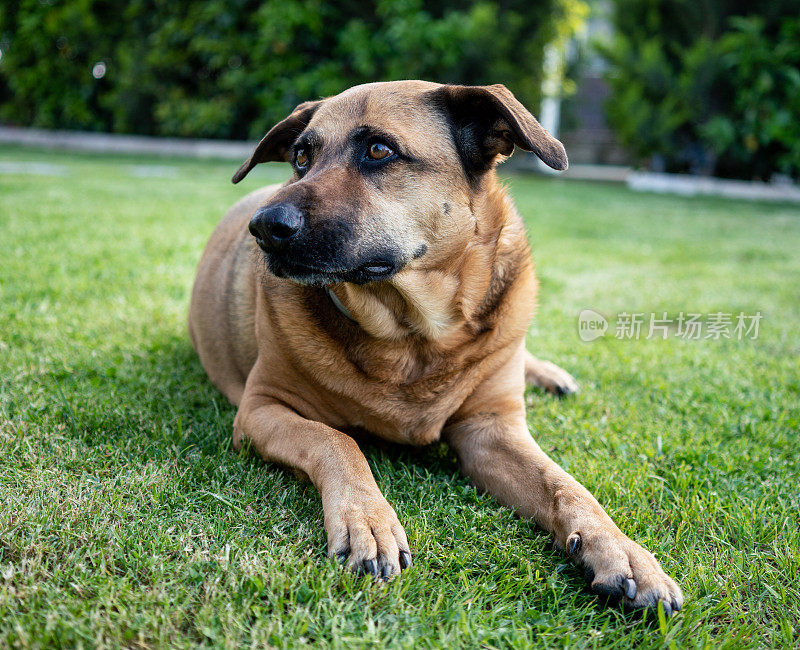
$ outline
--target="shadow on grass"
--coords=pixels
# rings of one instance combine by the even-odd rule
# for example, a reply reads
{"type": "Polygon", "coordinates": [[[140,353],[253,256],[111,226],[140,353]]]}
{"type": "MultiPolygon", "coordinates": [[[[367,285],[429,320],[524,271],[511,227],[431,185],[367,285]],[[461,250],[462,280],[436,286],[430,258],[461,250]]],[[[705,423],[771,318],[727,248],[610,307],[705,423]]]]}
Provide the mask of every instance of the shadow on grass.
{"type": "MultiPolygon", "coordinates": [[[[211,383],[187,338],[176,336],[163,336],[144,348],[117,349],[105,356],[87,355],[71,362],[69,366],[49,371],[40,380],[42,392],[49,394],[49,407],[24,407],[21,400],[10,405],[12,411],[31,419],[45,412],[61,421],[69,432],[88,446],[114,444],[136,455],[150,457],[161,445],[167,453],[190,448],[205,455],[216,456],[221,453],[233,453],[230,440],[236,408],[211,383]]],[[[402,465],[452,478],[459,474],[455,457],[443,443],[420,448],[397,445],[377,439],[358,437],[357,442],[371,463],[391,464],[393,470],[402,465]]],[[[256,459],[255,453],[244,450],[243,454],[256,459]]]]}
{"type": "Polygon", "coordinates": [[[152,342],[147,348],[117,348],[105,356],[91,355],[71,362],[69,366],[49,373],[54,391],[59,398],[60,418],[70,431],[86,445],[93,446],[113,443],[120,448],[133,452],[152,452],[162,445],[167,452],[191,447],[204,454],[213,454],[226,445],[222,432],[232,424],[236,409],[210,384],[188,340],[175,336],[166,336],[152,342]]]}

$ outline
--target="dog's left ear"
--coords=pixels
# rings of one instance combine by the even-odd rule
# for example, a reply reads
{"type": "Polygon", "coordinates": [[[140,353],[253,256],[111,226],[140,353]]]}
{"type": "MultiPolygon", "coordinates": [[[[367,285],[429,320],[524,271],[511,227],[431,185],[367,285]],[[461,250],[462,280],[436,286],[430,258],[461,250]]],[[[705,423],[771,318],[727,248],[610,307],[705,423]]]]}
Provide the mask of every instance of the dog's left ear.
{"type": "Polygon", "coordinates": [[[444,85],[430,93],[434,103],[446,111],[452,124],[457,147],[466,167],[473,173],[486,171],[493,165],[498,155],[511,155],[515,146],[534,153],[549,166],[558,170],[567,170],[568,160],[563,144],[547,132],[535,118],[503,84],[487,86],[444,85]]]}
{"type": "Polygon", "coordinates": [[[264,162],[286,162],[288,158],[289,148],[297,137],[306,127],[323,100],[304,102],[297,106],[292,113],[272,128],[259,143],[251,155],[236,172],[231,180],[235,184],[242,180],[257,164],[264,162]]]}

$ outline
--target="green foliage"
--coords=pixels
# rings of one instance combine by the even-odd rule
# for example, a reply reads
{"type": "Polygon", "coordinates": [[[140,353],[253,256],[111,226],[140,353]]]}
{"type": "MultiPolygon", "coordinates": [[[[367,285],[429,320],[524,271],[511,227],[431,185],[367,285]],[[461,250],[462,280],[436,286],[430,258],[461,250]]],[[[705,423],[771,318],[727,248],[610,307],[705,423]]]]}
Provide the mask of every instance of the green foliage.
{"type": "Polygon", "coordinates": [[[574,29],[576,0],[473,0],[468,2],[407,0],[387,0],[328,2],[321,0],[129,0],[26,0],[5,8],[0,16],[0,100],[0,119],[25,125],[165,135],[246,138],[257,136],[302,101],[336,93],[350,86],[368,81],[411,78],[458,83],[506,83],[526,104],[535,107],[539,101],[543,45],[558,35],[574,29]],[[97,61],[105,62],[108,74],[97,81],[90,72],[97,61]]]}
{"type": "Polygon", "coordinates": [[[800,53],[800,1],[780,0],[754,10],[752,3],[732,1],[701,3],[678,0],[657,3],[650,0],[617,0],[614,18],[616,34],[612,42],[598,45],[609,66],[607,77],[612,93],[607,106],[609,120],[623,143],[639,161],[662,166],[669,171],[687,171],[732,177],[769,179],[776,172],[800,179],[800,53]]]}
{"type": "Polygon", "coordinates": [[[777,38],[766,38],[764,21],[756,18],[731,20],[734,30],[722,37],[716,46],[721,72],[720,79],[726,93],[734,99],[729,112],[714,115],[706,122],[700,125],[701,136],[708,142],[724,169],[733,172],[750,167],[757,176],[766,177],[773,171],[800,177],[800,18],[785,21],[780,27],[777,38]]]}

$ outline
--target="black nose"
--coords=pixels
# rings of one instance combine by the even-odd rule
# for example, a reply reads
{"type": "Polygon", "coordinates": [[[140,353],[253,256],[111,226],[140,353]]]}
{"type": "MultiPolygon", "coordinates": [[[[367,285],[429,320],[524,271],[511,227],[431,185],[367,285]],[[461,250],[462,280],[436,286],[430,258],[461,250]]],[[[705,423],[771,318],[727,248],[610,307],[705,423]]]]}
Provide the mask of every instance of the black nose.
{"type": "Polygon", "coordinates": [[[281,203],[263,207],[256,211],[249,224],[249,230],[251,234],[266,245],[278,246],[287,243],[301,229],[304,220],[302,211],[294,205],[287,203],[281,203]]]}

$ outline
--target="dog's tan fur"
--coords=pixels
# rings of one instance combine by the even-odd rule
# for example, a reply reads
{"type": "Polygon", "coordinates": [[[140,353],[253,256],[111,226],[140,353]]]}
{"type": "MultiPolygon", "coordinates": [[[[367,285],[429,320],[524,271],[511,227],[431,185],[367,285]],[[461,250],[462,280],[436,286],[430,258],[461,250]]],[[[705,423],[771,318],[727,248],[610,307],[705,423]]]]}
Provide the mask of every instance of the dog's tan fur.
{"type": "Polygon", "coordinates": [[[533,150],[550,164],[564,166],[563,148],[545,132],[504,87],[450,88],[424,82],[394,82],[360,86],[325,101],[305,104],[268,134],[234,179],[239,180],[257,161],[287,159],[289,144],[305,129],[314,129],[324,142],[307,176],[253,192],[236,204],[215,231],[200,263],[190,311],[191,339],[212,382],[239,408],[234,424],[234,446],[247,437],[264,460],[281,463],[307,475],[321,493],[330,554],[383,577],[399,573],[410,561],[410,546],[400,522],[376,485],[365,458],[349,433],[367,433],[395,442],[418,445],[444,440],[455,449],[464,472],[481,488],[552,533],[557,543],[588,569],[594,589],[638,607],[663,602],[666,610],[679,609],[683,594],[649,553],[624,536],[588,491],[544,454],[527,431],[523,396],[525,380],[557,394],[577,389],[568,373],[525,352],[524,341],[534,310],[537,285],[523,222],[495,175],[493,164],[511,151],[514,143],[533,150]],[[258,207],[296,200],[301,192],[313,195],[313,218],[321,221],[358,205],[352,224],[356,249],[383,237],[399,250],[405,265],[388,279],[369,283],[337,282],[329,286],[349,314],[347,318],[318,283],[305,284],[271,274],[249,230],[248,223],[258,207]],[[365,125],[393,135],[419,164],[414,168],[392,165],[375,183],[361,177],[337,149],[352,129],[365,125]],[[480,144],[489,150],[491,164],[469,176],[447,111],[463,111],[465,98],[484,98],[499,110],[480,144]]]}

